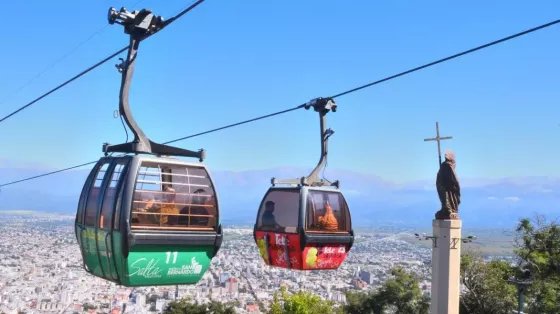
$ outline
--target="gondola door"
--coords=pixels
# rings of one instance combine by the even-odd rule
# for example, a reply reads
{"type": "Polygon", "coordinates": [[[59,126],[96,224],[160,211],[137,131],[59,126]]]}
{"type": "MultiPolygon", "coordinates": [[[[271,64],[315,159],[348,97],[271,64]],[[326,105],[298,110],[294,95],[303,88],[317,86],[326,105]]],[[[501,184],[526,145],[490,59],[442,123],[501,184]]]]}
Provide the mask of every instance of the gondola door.
{"type": "MultiPolygon", "coordinates": [[[[114,159],[113,163],[109,168],[101,186],[103,192],[100,196],[101,203],[98,205],[96,230],[97,234],[97,249],[99,253],[100,263],[103,272],[108,280],[119,282],[119,273],[113,249],[113,244],[114,232],[120,232],[113,229],[114,225],[115,214],[120,212],[116,207],[118,197],[123,184],[122,179],[124,176],[128,159],[124,158],[114,159]]],[[[120,239],[120,235],[117,235],[117,239],[120,239]]]]}
{"type": "Polygon", "coordinates": [[[302,269],[303,265],[300,242],[300,237],[299,232],[300,226],[299,221],[301,201],[300,188],[271,188],[263,199],[256,222],[254,236],[262,258],[267,265],[283,268],[294,269],[302,269]]]}
{"type": "Polygon", "coordinates": [[[101,266],[101,260],[98,254],[97,243],[96,237],[100,236],[96,233],[96,218],[101,195],[100,196],[101,187],[105,177],[105,175],[111,163],[111,159],[103,159],[95,165],[93,180],[87,188],[89,189],[85,198],[86,200],[82,224],[79,229],[79,235],[81,244],[83,249],[83,258],[85,266],[89,272],[96,276],[105,277],[104,271],[101,266]]]}
{"type": "Polygon", "coordinates": [[[81,193],[78,205],[78,209],[76,214],[75,225],[75,233],[77,241],[79,245],[82,259],[82,264],[84,268],[87,272],[90,272],[87,261],[90,253],[89,248],[89,242],[85,236],[86,230],[84,223],[85,215],[85,210],[87,203],[87,197],[90,191],[90,187],[94,178],[97,174],[97,164],[90,172],[87,178],[81,193]]]}

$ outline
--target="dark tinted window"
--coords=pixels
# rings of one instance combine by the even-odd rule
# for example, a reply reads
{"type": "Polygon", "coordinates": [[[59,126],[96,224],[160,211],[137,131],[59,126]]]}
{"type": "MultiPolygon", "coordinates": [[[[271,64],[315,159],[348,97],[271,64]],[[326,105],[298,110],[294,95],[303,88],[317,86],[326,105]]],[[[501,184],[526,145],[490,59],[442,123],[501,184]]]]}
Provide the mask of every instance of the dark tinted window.
{"type": "Polygon", "coordinates": [[[100,228],[110,228],[113,214],[115,206],[115,202],[117,194],[117,189],[120,178],[126,164],[126,161],[119,161],[115,166],[111,175],[111,178],[103,197],[103,200],[99,225],[100,228]]]}
{"type": "MultiPolygon", "coordinates": [[[[78,202],[77,221],[78,223],[83,224],[84,222],[84,216],[86,201],[89,191],[90,190],[86,187],[87,181],[86,183],[82,189],[82,191],[80,195],[79,204],[78,202]]],[[[97,172],[97,168],[92,168],[91,172],[97,172]]],[[[87,179],[89,180],[89,175],[87,179]]]]}
{"type": "Polygon", "coordinates": [[[97,172],[93,183],[90,188],[87,201],[85,212],[85,226],[95,226],[95,222],[97,213],[98,197],[100,192],[100,188],[107,169],[109,164],[110,163],[106,162],[99,167],[97,172]]]}
{"type": "Polygon", "coordinates": [[[257,226],[258,230],[269,231],[273,231],[285,233],[297,233],[300,202],[300,189],[293,189],[291,190],[273,190],[268,193],[263,203],[262,204],[258,214],[257,226]]]}
{"type": "Polygon", "coordinates": [[[164,163],[143,162],[139,170],[136,183],[132,211],[132,229],[203,229],[212,230],[217,227],[217,204],[214,192],[214,188],[205,169],[201,167],[178,165],[172,165],[164,163]]]}
{"type": "Polygon", "coordinates": [[[349,232],[350,228],[350,217],[348,207],[344,198],[340,192],[330,191],[318,191],[308,190],[307,203],[306,225],[307,231],[326,232],[349,232]]]}

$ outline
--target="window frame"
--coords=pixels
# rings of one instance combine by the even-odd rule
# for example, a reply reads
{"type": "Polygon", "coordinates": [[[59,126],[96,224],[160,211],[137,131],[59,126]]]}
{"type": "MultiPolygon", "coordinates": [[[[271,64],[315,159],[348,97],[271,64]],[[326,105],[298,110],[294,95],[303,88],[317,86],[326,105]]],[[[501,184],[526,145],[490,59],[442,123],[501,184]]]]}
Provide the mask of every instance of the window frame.
{"type": "MultiPolygon", "coordinates": [[[[350,234],[352,231],[352,225],[351,220],[350,209],[342,192],[338,190],[322,189],[312,188],[308,188],[305,194],[305,211],[302,215],[303,219],[303,227],[306,233],[319,234],[350,234]],[[311,208],[308,203],[308,198],[313,199],[317,194],[321,194],[322,198],[326,193],[327,197],[327,201],[330,197],[330,195],[336,195],[338,203],[339,210],[341,213],[340,218],[337,217],[337,221],[339,225],[339,229],[337,231],[321,230],[310,229],[309,224],[308,215],[311,208]],[[341,219],[344,223],[344,228],[340,228],[341,219]],[[345,209],[343,212],[342,205],[345,209]]],[[[324,203],[324,199],[321,201],[324,203]]]]}
{"type": "Polygon", "coordinates": [[[302,218],[301,220],[302,212],[302,202],[304,195],[302,187],[270,187],[267,191],[261,201],[257,214],[255,223],[257,231],[278,233],[295,234],[299,234],[302,227],[302,218]],[[292,193],[298,194],[297,224],[293,232],[288,232],[288,230],[291,230],[292,226],[283,226],[284,230],[281,232],[277,230],[273,230],[270,228],[263,228],[262,223],[262,215],[264,215],[264,203],[268,200],[268,196],[272,193],[277,192],[285,192],[288,191],[292,193]]]}
{"type": "MultiPolygon", "coordinates": [[[[218,198],[214,181],[213,181],[208,168],[204,165],[191,164],[178,162],[171,160],[145,159],[139,159],[136,163],[135,174],[133,180],[126,181],[132,186],[130,188],[132,192],[130,198],[128,209],[129,230],[132,232],[171,232],[175,233],[190,232],[218,232],[220,224],[220,210],[218,198]],[[184,227],[178,226],[158,226],[140,225],[132,221],[134,205],[137,191],[136,187],[140,176],[146,176],[146,174],[141,174],[141,172],[150,170],[141,170],[144,169],[154,168],[155,165],[159,170],[158,184],[162,186],[160,190],[153,190],[156,192],[161,190],[165,184],[164,176],[174,176],[163,171],[163,168],[168,167],[172,169],[189,169],[187,170],[198,169],[203,170],[208,181],[209,185],[208,189],[212,192],[214,214],[209,214],[209,219],[213,219],[214,223],[209,226],[190,226],[184,227]]],[[[160,218],[162,215],[175,216],[170,214],[160,213],[160,218]]]]}
{"type": "Polygon", "coordinates": [[[95,165],[89,172],[81,192],[78,204],[76,219],[76,223],[81,225],[85,225],[85,211],[88,199],[90,195],[89,194],[94,174],[97,175],[99,167],[99,160],[95,165]]]}
{"type": "Polygon", "coordinates": [[[87,198],[85,204],[83,220],[83,226],[88,227],[96,228],[99,222],[98,222],[100,211],[100,200],[102,200],[104,190],[103,189],[108,173],[112,169],[113,160],[109,159],[101,159],[96,165],[96,169],[95,173],[91,179],[90,183],[88,187],[87,198]],[[87,224],[88,210],[88,205],[91,195],[92,189],[96,188],[95,183],[97,182],[99,174],[104,165],[108,165],[102,178],[101,179],[101,183],[99,187],[99,191],[95,205],[95,214],[93,219],[93,224],[87,224]]]}
{"type": "Polygon", "coordinates": [[[117,205],[122,202],[118,200],[122,195],[122,187],[125,181],[130,162],[130,160],[126,158],[113,158],[108,169],[107,168],[106,174],[101,186],[102,190],[100,193],[101,199],[97,213],[97,226],[99,230],[111,231],[118,228],[115,223],[116,217],[120,215],[121,211],[117,205]],[[122,166],[115,188],[115,194],[112,202],[110,215],[108,221],[103,220],[103,226],[101,226],[101,217],[103,214],[103,209],[106,199],[106,194],[112,183],[115,171],[120,164],[122,166]]]}

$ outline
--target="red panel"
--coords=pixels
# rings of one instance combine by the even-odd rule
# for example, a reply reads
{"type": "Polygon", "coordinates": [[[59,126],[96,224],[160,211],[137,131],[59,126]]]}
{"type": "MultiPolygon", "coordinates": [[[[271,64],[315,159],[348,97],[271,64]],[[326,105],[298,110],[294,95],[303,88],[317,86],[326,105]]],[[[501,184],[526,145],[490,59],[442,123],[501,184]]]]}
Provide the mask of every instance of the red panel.
{"type": "Polygon", "coordinates": [[[338,269],[345,259],[347,254],[346,245],[332,244],[334,245],[307,245],[302,252],[300,248],[300,239],[298,234],[275,233],[271,232],[257,231],[256,236],[257,244],[261,257],[267,265],[284,268],[303,270],[331,270],[338,269]],[[265,238],[266,234],[268,237],[268,256],[267,249],[265,238]],[[287,262],[287,256],[289,256],[291,266],[287,262]],[[267,260],[270,255],[271,261],[267,260]]]}
{"type": "Polygon", "coordinates": [[[335,245],[315,245],[311,244],[306,246],[303,251],[303,260],[304,262],[303,269],[308,270],[317,270],[338,269],[345,259],[347,254],[346,246],[337,244],[335,245]]]}
{"type": "Polygon", "coordinates": [[[257,245],[261,256],[267,265],[284,268],[297,269],[302,269],[302,252],[300,248],[300,239],[298,234],[275,233],[271,232],[257,231],[256,234],[257,245]],[[267,247],[265,239],[265,235],[268,236],[268,256],[267,254],[267,247]],[[290,265],[288,265],[288,256],[289,258],[290,265]],[[270,255],[270,261],[267,259],[270,255]]]}

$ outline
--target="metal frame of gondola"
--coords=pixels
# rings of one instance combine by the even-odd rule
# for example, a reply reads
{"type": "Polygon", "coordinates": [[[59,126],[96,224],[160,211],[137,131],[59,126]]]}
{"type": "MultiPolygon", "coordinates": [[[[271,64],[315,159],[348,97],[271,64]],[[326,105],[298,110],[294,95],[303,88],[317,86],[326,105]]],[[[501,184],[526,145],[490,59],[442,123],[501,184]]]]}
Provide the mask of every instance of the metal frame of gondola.
{"type": "Polygon", "coordinates": [[[122,73],[122,77],[119,101],[119,112],[134,135],[133,141],[114,145],[107,143],[103,144],[103,151],[106,155],[111,152],[154,154],[160,156],[176,156],[197,158],[201,161],[205,160],[206,154],[204,148],[197,151],[193,151],[154,142],[149,139],[134,119],[130,110],[129,97],[129,92],[140,42],[164,28],[167,24],[161,16],[154,15],[151,10],[145,9],[138,11],[128,12],[124,7],[119,11],[113,8],[109,8],[108,17],[109,24],[117,23],[124,26],[124,32],[130,35],[130,41],[126,60],[122,60],[120,64],[116,65],[117,69],[122,73]]]}
{"type": "MultiPolygon", "coordinates": [[[[264,202],[268,194],[272,190],[291,190],[295,188],[299,189],[300,198],[299,201],[298,233],[301,238],[300,245],[302,250],[308,243],[319,244],[343,244],[348,245],[348,250],[353,246],[354,238],[354,232],[352,227],[347,235],[316,234],[308,234],[303,223],[305,219],[306,211],[301,209],[307,208],[306,201],[309,190],[326,191],[331,191],[333,186],[338,193],[340,182],[336,180],[332,182],[324,178],[319,178],[320,172],[326,167],[328,155],[328,140],[334,133],[333,129],[327,128],[326,115],[331,111],[336,113],[337,105],[332,98],[327,98],[319,97],[308,102],[303,107],[307,110],[313,107],[314,111],[319,113],[320,125],[321,155],[318,163],[308,176],[290,179],[277,179],[273,177],[271,180],[271,187],[264,197],[259,208],[262,208],[264,202]],[[289,185],[292,187],[275,187],[280,184],[285,185],[289,185]]],[[[253,236],[256,242],[255,232],[257,231],[258,217],[254,227],[253,236]]],[[[265,235],[265,242],[270,240],[265,235]]],[[[351,216],[347,222],[351,224],[351,216]]]]}
{"type": "MultiPolygon", "coordinates": [[[[124,26],[124,32],[130,35],[130,41],[127,58],[115,66],[122,74],[119,107],[119,111],[134,135],[134,141],[115,145],[103,144],[103,150],[105,154],[117,152],[140,154],[152,154],[158,157],[165,156],[174,156],[196,158],[201,162],[206,158],[206,152],[203,148],[198,151],[193,151],[154,142],[149,139],[135,121],[130,110],[129,99],[129,92],[140,42],[164,28],[171,20],[166,21],[160,16],[154,15],[151,10],[145,9],[138,11],[128,12],[124,7],[119,11],[110,7],[108,14],[108,20],[110,24],[118,23],[124,26]]],[[[128,236],[123,237],[124,243],[123,247],[124,255],[128,256],[128,248],[137,244],[154,244],[165,240],[173,242],[183,241],[188,237],[200,244],[210,244],[209,238],[201,234],[160,234],[156,232],[131,232],[130,225],[130,212],[121,213],[120,229],[128,236]]],[[[127,189],[123,195],[122,202],[131,203],[133,195],[129,186],[134,186],[137,176],[129,176],[123,188],[127,189]]],[[[216,254],[222,243],[222,227],[217,213],[216,219],[218,219],[215,239],[211,241],[215,248],[212,257],[216,254]]],[[[134,156],[129,164],[132,169],[136,169],[140,166],[142,158],[134,156]]],[[[218,209],[217,192],[214,187],[214,194],[216,198],[216,205],[218,209]]],[[[209,177],[210,182],[214,181],[209,177]]],[[[208,172],[203,164],[203,168],[208,172]]]]}
{"type": "Polygon", "coordinates": [[[326,129],[326,115],[329,111],[336,112],[338,106],[332,98],[326,98],[320,97],[315,99],[314,99],[304,105],[305,110],[309,110],[312,106],[315,111],[319,113],[320,123],[321,155],[317,165],[308,176],[294,179],[277,179],[273,177],[271,181],[272,186],[279,184],[320,187],[333,186],[339,189],[339,180],[332,182],[324,178],[319,179],[319,173],[326,166],[328,154],[328,140],[335,132],[330,128],[326,129]]]}

